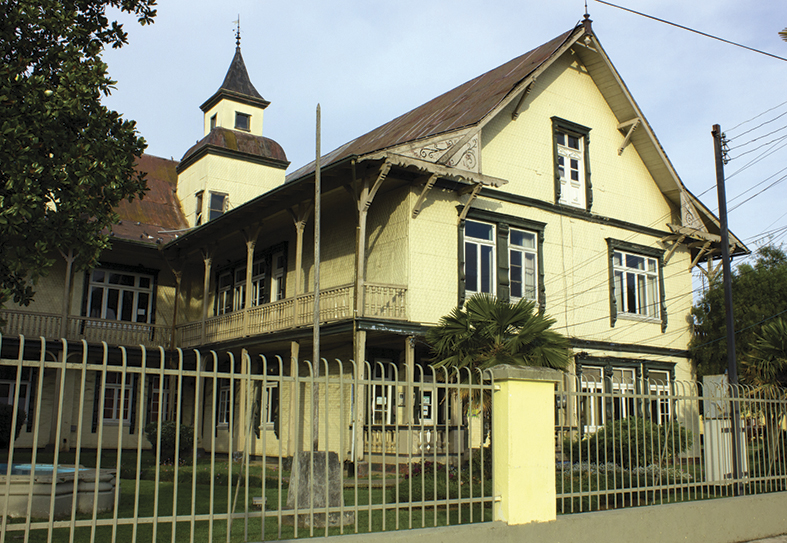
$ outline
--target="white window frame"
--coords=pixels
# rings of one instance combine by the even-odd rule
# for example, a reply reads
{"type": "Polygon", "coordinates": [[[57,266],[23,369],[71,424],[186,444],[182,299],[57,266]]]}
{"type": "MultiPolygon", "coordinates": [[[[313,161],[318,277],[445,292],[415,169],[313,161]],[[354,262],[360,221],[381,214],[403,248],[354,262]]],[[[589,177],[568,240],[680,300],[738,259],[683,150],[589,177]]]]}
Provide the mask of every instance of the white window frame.
{"type": "Polygon", "coordinates": [[[222,382],[219,387],[217,398],[217,402],[218,410],[216,423],[219,425],[229,425],[230,420],[232,388],[230,382],[222,382]]]}
{"type": "Polygon", "coordinates": [[[273,383],[267,382],[262,390],[261,407],[260,405],[261,412],[260,423],[262,427],[272,427],[275,423],[275,411],[273,403],[273,400],[275,396],[274,392],[278,387],[278,383],[273,383]]]}
{"type": "Polygon", "coordinates": [[[121,372],[107,372],[103,394],[103,404],[102,415],[105,422],[118,424],[122,422],[124,424],[130,424],[130,417],[133,397],[132,375],[126,374],[125,379],[125,384],[122,383],[123,375],[121,372]],[[124,389],[123,402],[123,406],[120,405],[121,393],[124,389]],[[122,419],[121,416],[121,408],[122,410],[122,419]]]}
{"type": "Polygon", "coordinates": [[[234,310],[233,304],[232,271],[228,270],[220,273],[217,280],[218,284],[217,301],[216,314],[221,315],[229,313],[234,310]]]}
{"type": "Polygon", "coordinates": [[[605,414],[604,379],[603,377],[604,371],[602,367],[582,367],[581,388],[583,403],[581,407],[583,411],[584,429],[585,432],[594,432],[604,424],[605,414]]]}
{"type": "Polygon", "coordinates": [[[90,271],[88,291],[88,300],[87,317],[112,321],[146,324],[151,323],[154,294],[154,276],[147,274],[100,268],[90,271]],[[128,306],[130,302],[130,314],[126,314],[128,306]],[[109,299],[116,297],[114,304],[109,299]],[[131,318],[122,318],[127,316],[131,318]]]}
{"type": "Polygon", "coordinates": [[[497,258],[496,236],[497,228],[495,224],[474,220],[466,219],[464,227],[464,262],[465,292],[469,295],[480,293],[487,293],[491,295],[496,295],[497,287],[497,258]],[[490,235],[489,239],[473,236],[468,233],[468,227],[482,226],[489,228],[490,235]],[[490,287],[485,290],[483,285],[486,276],[490,287]],[[475,277],[475,286],[471,282],[470,277],[475,277]]]}
{"type": "Polygon", "coordinates": [[[613,253],[613,287],[618,316],[632,316],[656,321],[660,319],[660,306],[659,259],[654,257],[616,249],[613,253]],[[635,262],[642,262],[642,268],[636,267],[635,262]]]}
{"type": "MultiPolygon", "coordinates": [[[[170,376],[164,376],[163,386],[161,392],[161,397],[159,397],[159,390],[160,376],[150,376],[149,381],[150,399],[148,416],[150,421],[155,422],[158,420],[158,410],[162,409],[162,422],[169,420],[170,396],[170,376]]],[[[177,394],[175,400],[175,405],[177,405],[177,394]]]]}
{"type": "Polygon", "coordinates": [[[538,277],[539,273],[538,252],[538,233],[531,231],[515,228],[510,228],[508,245],[509,251],[509,265],[510,299],[514,302],[524,298],[528,300],[537,301],[538,295],[538,277]],[[525,239],[532,239],[532,247],[522,244],[514,244],[514,238],[522,234],[525,239]],[[519,285],[519,295],[515,292],[517,289],[516,285],[519,285]]]}
{"type": "Polygon", "coordinates": [[[561,130],[555,131],[558,167],[558,175],[560,183],[560,192],[559,203],[582,209],[586,209],[586,180],[584,146],[584,137],[561,130]]]}
{"type": "Polygon", "coordinates": [[[391,359],[375,358],[372,370],[373,374],[372,381],[382,381],[382,384],[373,384],[372,396],[371,425],[390,425],[394,423],[395,419],[394,413],[396,408],[394,366],[391,359]]]}
{"type": "Polygon", "coordinates": [[[284,255],[282,250],[272,254],[271,261],[271,285],[270,300],[271,302],[280,300],[285,298],[285,293],[283,290],[285,272],[286,274],[284,255]]]}

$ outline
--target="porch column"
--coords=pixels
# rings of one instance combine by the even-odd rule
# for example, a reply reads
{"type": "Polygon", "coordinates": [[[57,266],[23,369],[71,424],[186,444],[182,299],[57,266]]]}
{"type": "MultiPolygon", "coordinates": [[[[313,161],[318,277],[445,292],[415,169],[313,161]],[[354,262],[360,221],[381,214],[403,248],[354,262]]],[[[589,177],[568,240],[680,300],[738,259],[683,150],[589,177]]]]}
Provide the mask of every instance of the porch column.
{"type": "Polygon", "coordinates": [[[66,270],[64,283],[63,300],[61,313],[60,332],[60,338],[67,338],[68,332],[68,319],[70,310],[71,288],[72,274],[73,264],[75,260],[75,256],[72,249],[69,250],[67,255],[61,252],[61,254],[66,262],[66,270]]]}
{"type": "Polygon", "coordinates": [[[405,411],[402,418],[402,424],[408,424],[412,421],[413,415],[414,390],[413,389],[415,358],[415,336],[410,336],[405,339],[406,392],[405,390],[405,411]]]}
{"type": "Polygon", "coordinates": [[[304,323],[300,322],[299,317],[299,297],[302,291],[303,263],[303,235],[308,218],[314,204],[305,205],[299,204],[297,212],[291,209],[289,212],[293,220],[296,231],[296,254],[294,295],[293,304],[293,325],[297,326],[304,323]]]}
{"type": "Polygon", "coordinates": [[[205,344],[206,338],[206,322],[208,310],[208,295],[210,284],[210,280],[212,265],[212,257],[207,250],[203,251],[204,269],[203,298],[203,303],[201,325],[201,343],[205,344]]]}
{"type": "Polygon", "coordinates": [[[246,449],[248,434],[248,419],[249,415],[248,410],[249,395],[248,386],[250,382],[248,378],[250,371],[250,358],[247,350],[244,348],[241,353],[241,371],[242,379],[240,380],[241,384],[239,388],[238,400],[237,404],[239,407],[238,412],[236,437],[238,445],[243,444],[243,450],[248,454],[252,453],[246,449]]]}
{"type": "Polygon", "coordinates": [[[494,505],[493,520],[500,520],[510,525],[552,521],[556,519],[554,390],[556,383],[562,380],[562,373],[555,369],[535,367],[520,367],[501,365],[491,369],[494,383],[492,421],[494,487],[494,495],[501,497],[494,505]]]}
{"type": "Polygon", "coordinates": [[[355,331],[355,347],[354,358],[356,363],[355,388],[356,392],[355,397],[355,410],[354,408],[355,420],[353,421],[354,443],[354,459],[356,462],[364,460],[364,442],[365,414],[366,383],[364,383],[365,367],[366,335],[366,331],[360,330],[355,331]]]}
{"type": "Polygon", "coordinates": [[[249,314],[251,309],[252,295],[252,269],[254,258],[254,254],[256,243],[256,233],[253,238],[247,237],[246,242],[247,255],[246,260],[246,278],[245,276],[246,286],[244,300],[243,323],[243,336],[249,336],[249,314]]]}
{"type": "Polygon", "coordinates": [[[290,375],[292,379],[290,386],[290,395],[288,419],[288,430],[286,454],[289,456],[293,456],[300,451],[301,436],[298,434],[303,425],[299,423],[301,419],[298,408],[299,404],[300,385],[297,379],[299,374],[299,355],[300,343],[297,341],[291,341],[290,346],[290,375]]]}

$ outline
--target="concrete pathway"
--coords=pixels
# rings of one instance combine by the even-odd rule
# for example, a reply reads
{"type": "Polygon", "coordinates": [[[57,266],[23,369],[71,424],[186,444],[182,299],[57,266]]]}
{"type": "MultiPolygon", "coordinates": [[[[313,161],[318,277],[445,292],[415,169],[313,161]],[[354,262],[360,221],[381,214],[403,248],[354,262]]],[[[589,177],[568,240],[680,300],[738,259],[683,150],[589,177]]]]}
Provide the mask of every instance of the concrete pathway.
{"type": "Polygon", "coordinates": [[[777,536],[773,537],[749,541],[745,543],[787,543],[787,534],[784,535],[777,536]]]}

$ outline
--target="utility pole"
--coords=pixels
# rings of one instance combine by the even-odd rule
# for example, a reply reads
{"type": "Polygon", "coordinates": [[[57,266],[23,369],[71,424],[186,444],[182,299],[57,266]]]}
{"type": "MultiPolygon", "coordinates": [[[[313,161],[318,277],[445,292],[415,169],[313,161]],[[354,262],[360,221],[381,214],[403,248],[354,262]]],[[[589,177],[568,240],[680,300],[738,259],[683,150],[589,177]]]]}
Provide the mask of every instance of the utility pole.
{"type": "Polygon", "coordinates": [[[312,434],[312,451],[319,451],[319,396],[318,392],[319,386],[318,380],[320,375],[320,255],[321,191],[321,166],[320,162],[321,146],[321,109],[319,103],[316,109],[316,156],[315,160],[314,215],[315,220],[314,229],[314,296],[313,319],[313,354],[312,361],[314,370],[312,434]]]}
{"type": "Polygon", "coordinates": [[[726,136],[721,131],[720,124],[713,125],[712,134],[714,141],[715,161],[719,210],[722,257],[723,280],[726,320],[728,372],[728,380],[730,387],[731,404],[732,458],[733,476],[735,495],[739,495],[741,470],[740,420],[738,399],[738,380],[736,356],[732,289],[731,282],[731,270],[729,250],[729,235],[728,231],[724,166],[728,159],[726,155],[726,136]]]}

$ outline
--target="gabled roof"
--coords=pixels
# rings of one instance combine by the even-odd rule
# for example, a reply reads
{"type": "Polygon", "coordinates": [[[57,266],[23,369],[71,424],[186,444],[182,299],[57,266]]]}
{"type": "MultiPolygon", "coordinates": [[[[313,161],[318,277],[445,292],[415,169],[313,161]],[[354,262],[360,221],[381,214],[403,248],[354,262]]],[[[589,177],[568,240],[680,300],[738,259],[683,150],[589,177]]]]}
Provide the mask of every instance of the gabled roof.
{"type": "Polygon", "coordinates": [[[264,109],[270,104],[259,93],[251,82],[241,53],[240,46],[237,46],[235,54],[222,84],[216,93],[199,107],[206,113],[211,108],[223,98],[225,98],[264,109]]]}
{"type": "Polygon", "coordinates": [[[143,154],[136,163],[136,171],[145,173],[148,189],[143,198],[129,202],[124,199],[116,209],[121,221],[112,227],[111,237],[132,241],[151,243],[159,243],[171,241],[178,236],[172,231],[184,230],[188,225],[175,192],[177,184],[176,161],[143,154]]]}
{"type": "MultiPolygon", "coordinates": [[[[360,156],[408,142],[430,137],[476,124],[495,109],[520,83],[546,61],[576,32],[582,32],[580,26],[486,73],[471,80],[346,144],[325,156],[321,161],[323,168],[352,155],[360,156]]],[[[314,171],[313,162],[288,175],[287,181],[293,181],[314,171]]]]}

